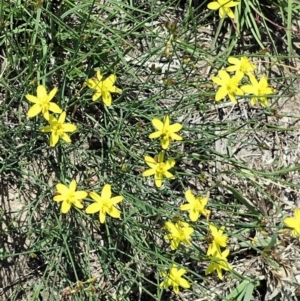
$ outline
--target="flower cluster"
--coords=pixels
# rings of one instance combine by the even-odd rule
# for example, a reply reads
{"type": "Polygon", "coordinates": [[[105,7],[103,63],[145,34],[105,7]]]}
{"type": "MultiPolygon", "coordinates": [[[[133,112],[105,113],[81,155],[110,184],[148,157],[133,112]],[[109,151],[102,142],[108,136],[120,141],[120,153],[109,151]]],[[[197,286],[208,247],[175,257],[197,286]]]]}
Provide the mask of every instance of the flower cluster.
{"type": "Polygon", "coordinates": [[[209,274],[216,270],[219,278],[222,280],[223,279],[222,270],[228,271],[233,269],[232,268],[232,267],[228,262],[227,258],[229,254],[229,249],[227,249],[222,252],[221,251],[221,247],[226,248],[227,244],[227,236],[222,234],[225,228],[226,227],[222,227],[219,231],[214,225],[210,224],[209,228],[211,232],[210,239],[209,237],[210,243],[207,251],[207,255],[210,256],[210,260],[211,262],[208,267],[205,273],[209,274]]]}
{"type": "Polygon", "coordinates": [[[70,144],[71,140],[67,133],[76,131],[77,126],[69,123],[65,123],[66,116],[66,112],[61,109],[56,103],[52,102],[52,100],[58,91],[57,88],[52,89],[48,95],[46,88],[42,85],[37,86],[37,96],[31,95],[29,94],[25,95],[26,99],[35,104],[28,110],[27,116],[30,118],[34,117],[41,113],[42,115],[49,124],[49,126],[41,127],[40,130],[42,132],[47,132],[51,133],[50,138],[50,146],[53,147],[58,143],[59,139],[61,139],[70,144]],[[55,118],[54,115],[50,114],[49,111],[60,115],[58,119],[55,118]]]}
{"type": "Polygon", "coordinates": [[[57,194],[52,199],[57,202],[62,202],[61,209],[61,213],[67,214],[72,206],[82,209],[83,207],[82,200],[86,198],[88,195],[95,201],[86,208],[86,214],[93,214],[99,212],[99,219],[100,223],[105,223],[106,215],[108,215],[114,218],[120,218],[120,211],[114,206],[123,200],[122,196],[111,197],[112,195],[111,189],[111,185],[105,184],[100,195],[95,192],[91,192],[87,193],[86,191],[76,191],[77,184],[75,180],[72,180],[69,187],[61,183],[56,184],[57,194]]]}
{"type": "Polygon", "coordinates": [[[220,86],[215,95],[215,100],[219,101],[229,96],[230,101],[235,104],[237,103],[236,96],[252,95],[250,102],[253,107],[257,102],[263,107],[267,107],[269,104],[267,97],[271,94],[275,94],[275,90],[268,85],[268,79],[266,76],[262,76],[258,81],[253,71],[257,68],[249,60],[247,57],[241,57],[240,59],[232,57],[228,57],[228,62],[233,65],[228,67],[227,66],[226,70],[218,70],[218,77],[215,76],[211,78],[213,82],[220,86]],[[240,86],[240,82],[244,79],[250,81],[250,83],[240,86]],[[234,75],[230,76],[228,72],[234,72],[234,75]]]}
{"type": "MultiPolygon", "coordinates": [[[[61,213],[65,214],[69,212],[70,208],[73,206],[80,209],[84,208],[82,201],[89,195],[94,202],[88,206],[85,210],[87,214],[91,214],[99,212],[99,217],[100,223],[105,223],[106,215],[109,215],[114,218],[120,218],[120,211],[114,206],[123,200],[123,196],[112,197],[111,186],[108,184],[104,185],[100,196],[96,192],[76,191],[77,184],[75,180],[71,180],[69,187],[61,183],[56,184],[57,193],[52,199],[57,202],[62,202],[61,209],[61,213]]],[[[48,126],[41,127],[39,131],[46,133],[51,133],[50,138],[50,146],[55,147],[60,139],[61,139],[68,143],[71,143],[71,139],[67,133],[71,133],[77,131],[77,126],[70,123],[65,123],[66,117],[66,112],[61,109],[56,103],[52,101],[58,90],[56,87],[51,90],[49,94],[43,85],[39,85],[37,88],[37,94],[36,96],[29,94],[25,95],[26,99],[34,105],[28,110],[27,115],[30,118],[37,116],[41,113],[44,118],[49,124],[48,126]],[[48,112],[60,114],[58,118],[48,112]]],[[[89,79],[85,82],[85,85],[96,91],[92,98],[93,102],[102,96],[105,105],[110,107],[112,100],[111,93],[121,93],[122,90],[114,86],[116,79],[116,75],[111,75],[104,80],[99,70],[95,78],[89,79]]]]}
{"type": "Polygon", "coordinates": [[[175,133],[182,129],[182,125],[178,123],[170,124],[170,120],[168,115],[163,117],[163,122],[155,117],[152,121],[153,126],[155,127],[157,131],[150,134],[149,137],[150,139],[159,138],[163,150],[154,158],[147,156],[144,157],[145,163],[151,168],[143,172],[143,177],[146,177],[154,175],[154,182],[157,187],[161,187],[164,178],[175,179],[174,175],[168,170],[175,166],[175,160],[171,159],[164,161],[165,151],[169,148],[171,141],[176,140],[182,140],[182,137],[175,133]]]}

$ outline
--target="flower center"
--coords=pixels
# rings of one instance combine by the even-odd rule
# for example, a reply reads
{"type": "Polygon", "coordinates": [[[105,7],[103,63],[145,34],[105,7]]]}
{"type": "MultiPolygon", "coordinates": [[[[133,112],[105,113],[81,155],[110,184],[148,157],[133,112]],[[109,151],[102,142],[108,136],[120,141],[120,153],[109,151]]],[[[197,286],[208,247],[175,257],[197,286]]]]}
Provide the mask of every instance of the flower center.
{"type": "Polygon", "coordinates": [[[161,173],[164,174],[166,170],[165,164],[166,163],[162,162],[160,163],[159,163],[156,169],[157,173],[161,173]]]}
{"type": "Polygon", "coordinates": [[[59,135],[62,135],[64,132],[63,128],[63,124],[58,122],[56,123],[52,126],[52,127],[55,132],[59,135]]]}
{"type": "Polygon", "coordinates": [[[74,203],[76,201],[75,194],[72,192],[73,193],[69,193],[67,196],[67,200],[66,198],[67,202],[72,203],[74,203]]]}

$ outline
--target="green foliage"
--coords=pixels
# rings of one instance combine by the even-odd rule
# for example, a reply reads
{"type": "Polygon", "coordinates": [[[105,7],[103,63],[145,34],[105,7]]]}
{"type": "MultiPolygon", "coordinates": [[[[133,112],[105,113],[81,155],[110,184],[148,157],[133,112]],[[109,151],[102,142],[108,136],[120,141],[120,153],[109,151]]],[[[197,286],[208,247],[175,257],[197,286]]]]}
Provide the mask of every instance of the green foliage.
{"type": "Polygon", "coordinates": [[[64,298],[74,300],[174,300],[174,292],[159,284],[173,264],[186,270],[179,292],[187,299],[239,300],[248,301],[257,297],[261,284],[249,270],[236,269],[236,262],[247,256],[263,257],[267,266],[278,271],[280,265],[273,254],[281,238],[277,232],[283,228],[281,208],[277,201],[280,188],[298,190],[300,184],[291,180],[291,175],[299,170],[299,164],[285,165],[277,152],[272,165],[255,164],[246,157],[255,150],[261,158],[265,151],[273,151],[267,143],[268,136],[293,133],[294,127],[267,123],[265,119],[277,117],[277,103],[282,98],[291,96],[296,78],[292,64],[295,58],[293,20],[299,13],[300,5],[293,1],[242,1],[234,8],[236,20],[219,19],[218,13],[207,8],[208,1],[202,1],[197,11],[188,0],[183,7],[180,1],[119,1],[115,0],[99,1],[39,1],[10,0],[0,2],[1,89],[0,96],[0,190],[2,205],[0,215],[1,225],[0,262],[5,272],[12,264],[20,273],[15,279],[12,273],[1,275],[0,293],[11,300],[56,300],[64,298]],[[267,75],[276,95],[271,96],[267,107],[251,107],[247,98],[239,98],[236,107],[226,101],[215,103],[216,87],[211,79],[220,69],[228,67],[229,56],[247,56],[254,64],[263,66],[258,73],[267,75]],[[120,220],[107,215],[104,224],[100,224],[98,214],[86,214],[85,208],[93,202],[91,197],[85,198],[83,210],[74,207],[66,214],[60,213],[60,205],[53,201],[57,183],[68,185],[74,178],[80,190],[100,194],[105,184],[111,184],[113,196],[123,196],[123,202],[116,205],[122,214],[120,220]],[[77,131],[71,135],[72,143],[68,144],[60,140],[55,147],[49,147],[49,135],[39,132],[47,123],[40,115],[29,119],[27,113],[31,105],[24,95],[36,95],[37,85],[44,85],[49,90],[58,87],[55,101],[67,114],[66,121],[77,125],[77,131]],[[184,124],[179,133],[183,140],[171,138],[164,152],[165,160],[177,163],[170,169],[175,179],[165,177],[161,188],[155,187],[153,176],[145,178],[142,173],[148,169],[144,156],[155,158],[161,150],[161,140],[148,138],[156,130],[151,123],[154,118],[162,120],[167,114],[174,123],[184,124]],[[214,259],[206,254],[212,239],[209,227],[212,223],[219,229],[224,225],[228,241],[224,248],[231,249],[227,259],[234,269],[225,266],[224,281],[234,280],[236,285],[223,291],[213,289],[219,280],[215,272],[205,276],[205,270],[214,259]],[[95,76],[98,70],[106,78],[116,74],[116,85],[122,92],[112,94],[112,106],[105,106],[101,100],[92,101],[93,91],[84,83],[95,76]],[[164,224],[168,222],[188,222],[193,231],[189,244],[180,244],[175,250],[171,250],[164,224]],[[189,189],[197,196],[207,197],[198,220],[190,222],[189,213],[179,209],[186,202],[185,193],[189,189]],[[276,210],[276,216],[267,216],[262,203],[276,210]],[[240,148],[248,152],[244,157],[239,155],[240,148]],[[261,232],[267,235],[253,243],[261,232]],[[187,280],[192,288],[183,291],[187,280]],[[284,36],[282,44],[278,43],[279,35],[284,36]],[[27,286],[17,286],[25,280],[27,286]]]}

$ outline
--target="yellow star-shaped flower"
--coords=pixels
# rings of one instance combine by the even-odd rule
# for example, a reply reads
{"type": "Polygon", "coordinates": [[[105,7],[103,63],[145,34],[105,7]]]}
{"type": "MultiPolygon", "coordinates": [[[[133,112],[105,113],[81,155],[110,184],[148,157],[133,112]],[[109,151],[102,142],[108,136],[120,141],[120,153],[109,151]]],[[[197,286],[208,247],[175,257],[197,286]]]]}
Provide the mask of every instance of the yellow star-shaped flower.
{"type": "Polygon", "coordinates": [[[144,160],[146,164],[151,168],[143,172],[143,177],[146,177],[154,175],[155,184],[157,187],[161,187],[164,178],[169,178],[173,179],[175,178],[173,174],[168,171],[170,169],[175,165],[175,160],[171,159],[170,159],[165,162],[164,161],[164,153],[160,152],[158,156],[158,161],[153,158],[149,156],[145,156],[144,160]]]}
{"type": "Polygon", "coordinates": [[[268,78],[265,76],[262,77],[259,82],[257,80],[254,75],[250,75],[249,77],[251,82],[251,85],[245,85],[240,88],[245,92],[245,93],[254,95],[255,96],[251,98],[250,102],[253,107],[257,102],[263,107],[267,107],[269,103],[267,97],[266,99],[266,95],[275,93],[275,90],[268,85],[268,78]]]}
{"type": "Polygon", "coordinates": [[[242,73],[242,78],[245,74],[248,75],[252,75],[254,70],[256,69],[255,65],[251,63],[249,59],[246,57],[241,57],[240,59],[233,57],[229,57],[228,60],[229,63],[233,65],[226,68],[226,70],[230,72],[242,73]]]}
{"type": "Polygon", "coordinates": [[[170,121],[169,116],[166,115],[163,119],[163,121],[160,120],[156,118],[155,117],[152,121],[153,126],[158,130],[155,132],[150,134],[149,137],[150,139],[157,138],[161,137],[161,145],[163,149],[168,149],[169,145],[172,140],[182,140],[182,137],[175,133],[181,130],[182,126],[181,124],[177,123],[170,125],[170,121]]]}
{"type": "Polygon", "coordinates": [[[41,127],[40,130],[42,132],[51,132],[50,139],[50,146],[53,147],[57,144],[60,138],[66,142],[71,144],[71,140],[68,134],[65,133],[77,131],[75,130],[78,128],[74,125],[70,123],[64,123],[66,118],[66,112],[64,112],[59,116],[58,121],[54,116],[50,115],[48,122],[50,125],[45,127],[41,127]]]}
{"type": "Polygon", "coordinates": [[[164,236],[165,240],[171,240],[171,249],[173,250],[177,249],[181,242],[186,245],[191,245],[190,238],[191,240],[191,235],[194,231],[192,227],[190,227],[188,223],[180,221],[176,223],[173,223],[169,221],[165,223],[165,228],[171,233],[164,236]]]}
{"type": "Polygon", "coordinates": [[[120,93],[123,91],[115,86],[114,86],[116,79],[116,75],[113,74],[108,77],[104,80],[102,75],[100,71],[97,71],[96,76],[95,78],[88,79],[85,83],[88,87],[95,91],[92,100],[95,101],[101,97],[102,96],[103,103],[107,106],[110,106],[112,102],[112,98],[111,93],[120,93]]]}
{"type": "Polygon", "coordinates": [[[218,101],[225,98],[228,95],[232,103],[236,104],[237,102],[235,96],[238,95],[242,95],[245,93],[238,86],[243,76],[240,72],[232,77],[224,70],[220,70],[218,73],[218,77],[212,77],[212,81],[221,86],[218,90],[215,96],[215,100],[218,101]]]}
{"type": "Polygon", "coordinates": [[[90,192],[89,194],[90,196],[95,202],[89,205],[86,209],[86,213],[91,214],[95,214],[93,213],[99,212],[99,217],[100,223],[105,223],[106,217],[107,214],[114,218],[120,218],[120,212],[114,205],[122,201],[123,200],[123,196],[110,197],[112,196],[111,187],[111,185],[107,184],[103,187],[101,194],[101,196],[99,195],[95,192],[90,192]]]}
{"type": "Polygon", "coordinates": [[[185,279],[181,277],[186,273],[186,269],[182,268],[178,269],[176,264],[173,264],[171,268],[168,273],[164,272],[165,271],[160,272],[161,276],[165,277],[164,281],[160,283],[160,287],[163,288],[167,288],[171,286],[172,286],[175,293],[175,294],[179,294],[179,287],[186,289],[190,288],[190,283],[185,279]]]}
{"type": "Polygon", "coordinates": [[[209,274],[216,270],[218,275],[219,279],[223,280],[223,277],[222,270],[227,271],[231,270],[233,269],[231,265],[230,263],[229,265],[227,258],[229,254],[229,249],[228,249],[222,252],[215,251],[210,258],[211,262],[205,272],[205,275],[209,274]]]}
{"type": "Polygon", "coordinates": [[[27,114],[29,118],[33,117],[37,115],[41,112],[46,120],[49,120],[49,111],[53,112],[54,113],[61,113],[62,111],[60,107],[56,104],[50,101],[54,98],[54,97],[57,92],[57,88],[52,89],[48,95],[46,89],[43,85],[39,85],[37,88],[37,96],[31,95],[29,94],[25,95],[26,99],[34,104],[29,110],[27,114]]]}
{"type": "Polygon", "coordinates": [[[68,188],[66,185],[59,183],[55,186],[59,194],[54,196],[53,200],[57,202],[62,202],[61,208],[61,212],[65,214],[69,211],[72,205],[80,209],[84,208],[83,207],[82,201],[86,196],[87,198],[87,192],[83,191],[76,191],[76,187],[77,185],[75,180],[72,180],[68,188]]]}
{"type": "Polygon", "coordinates": [[[193,221],[197,221],[200,215],[208,216],[210,214],[210,210],[204,208],[206,206],[208,201],[208,197],[204,197],[200,196],[196,197],[193,194],[191,190],[187,190],[185,193],[186,200],[189,202],[180,206],[180,210],[189,210],[189,216],[192,222],[193,221]]]}

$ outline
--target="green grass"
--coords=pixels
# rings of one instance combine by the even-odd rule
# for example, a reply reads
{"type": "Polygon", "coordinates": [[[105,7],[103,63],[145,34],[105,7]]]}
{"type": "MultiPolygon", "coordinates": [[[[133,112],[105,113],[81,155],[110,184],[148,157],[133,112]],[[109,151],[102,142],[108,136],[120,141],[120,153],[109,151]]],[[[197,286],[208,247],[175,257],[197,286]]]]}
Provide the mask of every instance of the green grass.
{"type": "MultiPolygon", "coordinates": [[[[291,137],[297,129],[277,123],[275,117],[299,120],[294,114],[281,114],[279,102],[297,92],[295,86],[298,76],[295,71],[298,55],[292,43],[296,33],[291,29],[300,7],[295,1],[241,1],[235,11],[236,25],[228,18],[220,20],[217,12],[208,10],[207,1],[203,1],[196,13],[189,0],[182,8],[178,1],[52,1],[19,1],[0,1],[1,88],[0,97],[0,179],[1,209],[0,262],[5,276],[0,282],[0,296],[5,300],[167,300],[261,300],[265,284],[255,273],[245,267],[244,259],[262,261],[266,283],[271,282],[268,272],[280,270],[283,264],[277,257],[278,248],[291,242],[290,238],[280,236],[286,214],[280,201],[281,193],[300,190],[300,183],[292,178],[300,169],[296,161],[284,162],[280,148],[286,136],[291,137]],[[226,101],[214,102],[216,87],[210,79],[221,69],[228,67],[228,56],[247,56],[255,63],[259,76],[268,75],[270,85],[276,89],[268,107],[250,106],[248,97],[240,97],[236,106],[226,101]],[[60,213],[60,205],[53,201],[57,182],[67,185],[76,178],[79,190],[100,192],[105,184],[112,184],[113,196],[120,195],[125,198],[118,206],[121,212],[121,219],[107,218],[105,224],[100,224],[98,214],[89,215],[74,207],[65,215],[60,213]],[[48,93],[53,87],[59,87],[54,101],[67,111],[67,121],[77,125],[71,144],[59,142],[54,149],[49,146],[49,134],[41,133],[38,128],[48,125],[41,115],[29,119],[26,114],[31,105],[25,98],[26,93],[35,95],[38,84],[46,85],[48,93]],[[141,174],[148,168],[144,161],[145,154],[153,157],[160,152],[159,140],[149,140],[148,135],[155,131],[150,120],[162,117],[170,114],[172,123],[179,122],[184,125],[180,133],[184,141],[172,142],[165,156],[177,160],[172,172],[177,179],[165,180],[161,189],[154,187],[153,177],[145,178],[141,174]],[[211,259],[206,255],[209,239],[209,223],[226,227],[230,252],[228,259],[234,269],[224,273],[224,288],[215,273],[204,275],[211,259]],[[120,94],[114,94],[112,107],[103,106],[101,101],[92,102],[92,91],[84,86],[84,82],[95,75],[97,69],[106,76],[117,74],[116,86],[124,91],[120,94]],[[164,240],[164,222],[178,220],[189,222],[194,229],[191,246],[182,245],[175,251],[171,251],[169,242],[164,240]],[[197,222],[190,222],[187,213],[178,209],[185,201],[184,194],[189,188],[197,195],[210,195],[207,207],[212,212],[208,222],[202,215],[197,222]],[[188,271],[184,276],[193,286],[187,290],[180,289],[180,297],[176,297],[172,290],[164,290],[158,286],[163,280],[159,272],[168,270],[174,262],[188,271]],[[260,239],[256,244],[251,242],[256,235],[260,239]]],[[[85,209],[92,201],[89,197],[83,201],[85,209]]],[[[297,149],[287,140],[288,150],[297,149]]]]}

